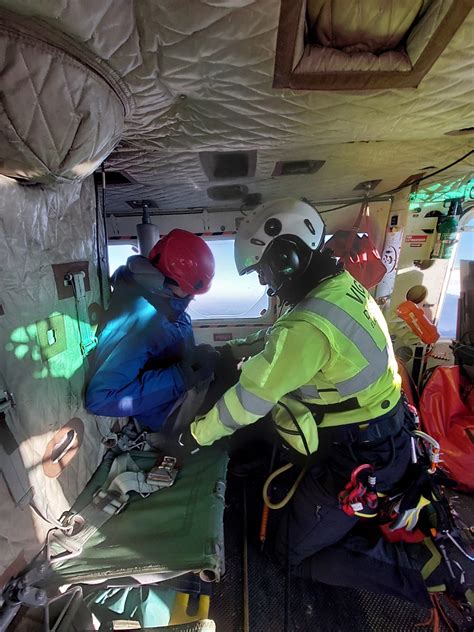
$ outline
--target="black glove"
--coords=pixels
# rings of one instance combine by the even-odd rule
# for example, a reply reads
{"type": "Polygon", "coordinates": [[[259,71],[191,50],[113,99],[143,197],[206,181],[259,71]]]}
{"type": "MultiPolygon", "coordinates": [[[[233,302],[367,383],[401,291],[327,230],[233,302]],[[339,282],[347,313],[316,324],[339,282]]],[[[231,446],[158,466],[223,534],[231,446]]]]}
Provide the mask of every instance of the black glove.
{"type": "Polygon", "coordinates": [[[193,368],[185,361],[177,365],[181,373],[183,379],[185,390],[189,390],[210,379],[213,373],[212,367],[207,367],[205,366],[193,368]]]}
{"type": "Polygon", "coordinates": [[[216,348],[215,350],[219,352],[219,356],[216,362],[215,366],[215,370],[216,374],[232,375],[236,375],[236,380],[238,380],[239,371],[237,370],[238,361],[233,354],[231,345],[224,345],[216,348]]]}
{"type": "Polygon", "coordinates": [[[207,380],[213,375],[216,362],[219,358],[219,354],[211,345],[201,344],[187,351],[185,359],[178,365],[181,371],[186,390],[189,390],[194,387],[207,380]]]}
{"type": "Polygon", "coordinates": [[[185,361],[193,368],[208,366],[214,368],[214,366],[219,357],[219,352],[210,345],[208,344],[200,344],[187,351],[185,358],[185,361]]]}

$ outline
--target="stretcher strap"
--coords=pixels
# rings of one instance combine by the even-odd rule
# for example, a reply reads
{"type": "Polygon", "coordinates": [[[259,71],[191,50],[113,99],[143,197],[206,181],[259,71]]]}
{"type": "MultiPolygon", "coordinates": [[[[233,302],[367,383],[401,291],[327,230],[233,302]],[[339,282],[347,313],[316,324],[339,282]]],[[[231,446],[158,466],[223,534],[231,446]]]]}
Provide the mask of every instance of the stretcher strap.
{"type": "Polygon", "coordinates": [[[129,495],[132,491],[146,496],[170,484],[151,483],[147,482],[147,476],[135,463],[129,453],[118,455],[113,462],[106,482],[94,495],[90,503],[78,514],[68,512],[63,518],[64,527],[71,527],[67,532],[62,531],[55,533],[51,543],[52,558],[54,562],[54,555],[65,550],[74,555],[79,555],[87,542],[108,520],[125,508],[129,500],[129,495]]]}

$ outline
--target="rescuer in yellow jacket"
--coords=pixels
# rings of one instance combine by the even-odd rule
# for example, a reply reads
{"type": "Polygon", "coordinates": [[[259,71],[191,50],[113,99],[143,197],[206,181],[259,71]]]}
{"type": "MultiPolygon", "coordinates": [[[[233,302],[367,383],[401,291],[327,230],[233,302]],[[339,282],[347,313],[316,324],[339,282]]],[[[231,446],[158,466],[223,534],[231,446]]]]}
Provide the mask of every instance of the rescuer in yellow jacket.
{"type": "MultiPolygon", "coordinates": [[[[338,495],[348,481],[354,468],[365,463],[372,465],[377,474],[377,489],[381,492],[392,489],[403,477],[410,461],[410,438],[405,429],[413,420],[401,397],[401,382],[386,323],[380,309],[365,288],[343,269],[330,252],[324,251],[325,226],[321,217],[309,203],[300,200],[282,199],[263,205],[241,223],[235,242],[235,262],[240,275],[256,271],[261,283],[268,286],[268,294],[277,296],[291,308],[271,327],[244,340],[231,341],[230,350],[236,360],[245,358],[238,382],[226,391],[208,412],[197,417],[179,439],[181,448],[190,453],[253,423],[269,413],[283,441],[297,454],[309,457],[306,472],[280,530],[278,550],[300,574],[315,576],[312,560],[317,552],[337,542],[347,534],[364,512],[348,515],[339,506],[338,495]]],[[[376,563],[372,573],[378,574],[376,563]]]]}
{"type": "Polygon", "coordinates": [[[303,455],[318,450],[318,430],[329,427],[365,422],[389,415],[399,404],[401,383],[385,319],[370,294],[327,253],[321,253],[325,229],[320,215],[305,201],[279,200],[258,209],[240,225],[235,246],[235,260],[240,275],[257,270],[262,284],[268,285],[270,295],[276,294],[293,307],[270,328],[243,340],[232,341],[230,345],[236,361],[246,357],[238,383],[230,388],[209,412],[192,423],[190,429],[192,436],[200,446],[205,446],[254,422],[271,412],[278,431],[288,444],[303,455]]]}

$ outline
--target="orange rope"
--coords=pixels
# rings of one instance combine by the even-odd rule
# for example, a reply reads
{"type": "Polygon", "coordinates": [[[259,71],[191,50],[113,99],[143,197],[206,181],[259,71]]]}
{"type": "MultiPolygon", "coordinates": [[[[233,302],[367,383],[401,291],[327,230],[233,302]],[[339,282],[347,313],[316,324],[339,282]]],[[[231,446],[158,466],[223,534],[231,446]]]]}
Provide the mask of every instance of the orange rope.
{"type": "Polygon", "coordinates": [[[264,503],[262,514],[260,530],[259,538],[261,543],[263,545],[266,539],[267,528],[270,508],[265,504],[264,503]]]}
{"type": "Polygon", "coordinates": [[[430,613],[429,617],[426,621],[416,624],[415,623],[415,627],[425,627],[430,626],[432,632],[440,632],[439,617],[438,608],[438,604],[436,600],[435,595],[430,595],[430,598],[433,604],[432,608],[430,609],[430,613]]]}
{"type": "Polygon", "coordinates": [[[440,621],[439,616],[438,603],[435,595],[432,595],[431,598],[434,603],[433,614],[433,629],[432,627],[433,632],[440,632],[440,621]]]}
{"type": "Polygon", "coordinates": [[[441,604],[441,603],[438,597],[437,599],[437,603],[439,612],[447,627],[450,632],[455,632],[455,630],[451,624],[444,609],[441,604]]]}
{"type": "Polygon", "coordinates": [[[434,618],[434,608],[431,608],[429,618],[425,621],[417,624],[416,623],[414,627],[418,628],[419,627],[423,627],[432,626],[434,618]]]}

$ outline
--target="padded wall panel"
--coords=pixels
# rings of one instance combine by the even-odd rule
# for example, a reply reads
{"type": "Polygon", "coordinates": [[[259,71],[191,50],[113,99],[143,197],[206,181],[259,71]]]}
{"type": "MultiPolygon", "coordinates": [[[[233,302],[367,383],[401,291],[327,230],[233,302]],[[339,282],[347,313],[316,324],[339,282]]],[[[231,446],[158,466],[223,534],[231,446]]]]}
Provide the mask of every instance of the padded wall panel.
{"type": "MultiPolygon", "coordinates": [[[[5,422],[18,445],[28,483],[32,487],[40,506],[46,507],[50,516],[57,518],[71,505],[97,466],[102,454],[100,434],[105,432],[111,420],[95,418],[85,412],[81,401],[87,367],[81,354],[78,323],[74,298],[59,299],[52,264],[70,261],[89,261],[90,290],[87,294],[87,303],[100,302],[95,249],[95,196],[91,178],[81,183],[59,186],[55,189],[20,186],[12,180],[0,176],[0,294],[4,312],[0,317],[0,388],[13,393],[16,403],[15,409],[6,412],[5,422]],[[74,417],[83,420],[84,430],[79,451],[55,479],[47,476],[43,467],[45,450],[57,431],[74,417]],[[59,345],[55,353],[45,353],[43,347],[48,344],[48,330],[50,349],[59,345]]],[[[31,511],[26,503],[23,509],[15,507],[2,484],[0,488],[1,517],[0,522],[0,573],[23,549],[30,553],[42,539],[48,526],[31,511]],[[14,524],[30,524],[17,533],[14,524]]]]}

